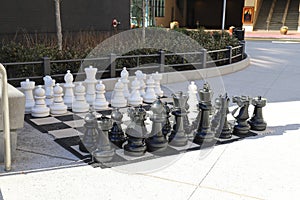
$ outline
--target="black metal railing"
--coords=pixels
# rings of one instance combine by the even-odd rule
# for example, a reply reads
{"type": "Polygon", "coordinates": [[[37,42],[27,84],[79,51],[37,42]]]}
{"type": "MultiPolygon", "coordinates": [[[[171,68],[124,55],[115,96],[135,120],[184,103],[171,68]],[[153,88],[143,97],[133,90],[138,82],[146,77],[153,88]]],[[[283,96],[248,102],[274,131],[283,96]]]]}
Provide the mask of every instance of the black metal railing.
{"type": "Polygon", "coordinates": [[[119,77],[124,65],[132,76],[136,70],[141,70],[145,73],[149,73],[157,71],[161,73],[166,72],[199,69],[211,67],[217,67],[222,65],[229,64],[243,60],[245,56],[245,44],[242,43],[238,46],[233,47],[229,46],[225,49],[209,51],[202,49],[197,52],[173,53],[168,53],[162,50],[155,54],[143,55],[122,55],[110,54],[110,55],[97,58],[74,59],[64,60],[51,60],[47,57],[44,57],[41,61],[27,62],[1,63],[6,67],[9,83],[15,86],[19,86],[21,81],[24,81],[27,77],[37,82],[37,84],[42,84],[43,82],[42,78],[46,75],[50,75],[58,81],[56,82],[64,82],[63,78],[65,74],[60,73],[69,69],[77,80],[85,77],[84,68],[90,65],[94,67],[98,68],[97,77],[98,79],[119,77]],[[146,64],[142,59],[149,59],[151,58],[154,62],[146,64]],[[130,60],[129,64],[122,64],[121,60],[126,61],[130,60]],[[172,63],[172,56],[177,58],[172,63]]]}

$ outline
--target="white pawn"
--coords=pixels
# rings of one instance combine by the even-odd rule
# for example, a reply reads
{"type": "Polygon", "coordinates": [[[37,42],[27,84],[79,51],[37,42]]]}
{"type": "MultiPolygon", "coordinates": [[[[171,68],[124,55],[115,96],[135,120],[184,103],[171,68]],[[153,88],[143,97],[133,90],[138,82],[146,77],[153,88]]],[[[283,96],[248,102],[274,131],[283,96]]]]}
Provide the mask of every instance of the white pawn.
{"type": "Polygon", "coordinates": [[[81,113],[84,112],[88,112],[89,110],[89,105],[86,101],[85,96],[85,88],[82,84],[82,82],[79,82],[77,86],[75,88],[75,101],[73,102],[72,109],[73,112],[81,113]]]}
{"type": "Polygon", "coordinates": [[[71,108],[74,100],[74,90],[73,90],[75,86],[73,83],[74,77],[73,79],[73,75],[70,72],[70,70],[67,70],[67,72],[64,77],[65,83],[64,85],[65,93],[63,98],[64,102],[68,107],[69,108],[71,108]]]}
{"type": "Polygon", "coordinates": [[[94,109],[97,110],[103,110],[108,108],[108,104],[109,104],[106,99],[105,96],[105,86],[102,81],[99,81],[97,85],[96,86],[96,98],[94,104],[94,109]]]}
{"type": "Polygon", "coordinates": [[[62,97],[63,95],[63,88],[59,85],[61,84],[57,83],[53,90],[54,94],[53,104],[51,105],[50,106],[50,113],[53,114],[58,115],[67,113],[67,105],[65,105],[62,97]]]}
{"type": "Polygon", "coordinates": [[[41,85],[40,85],[35,89],[34,93],[35,103],[33,107],[32,106],[31,115],[34,117],[45,117],[49,116],[50,112],[50,108],[48,108],[45,102],[45,98],[46,98],[45,94],[45,90],[43,89],[41,85]]]}
{"type": "Polygon", "coordinates": [[[187,102],[189,106],[189,111],[192,112],[197,112],[198,108],[198,104],[197,91],[197,86],[194,81],[191,81],[190,85],[188,87],[188,94],[189,98],[187,102]]]}
{"type": "Polygon", "coordinates": [[[131,84],[131,91],[132,91],[128,99],[128,104],[132,106],[139,106],[141,103],[142,105],[143,99],[140,94],[139,89],[139,82],[136,77],[133,82],[131,84]]]}
{"type": "Polygon", "coordinates": [[[35,86],[35,82],[33,81],[28,80],[30,79],[26,79],[26,81],[23,81],[19,84],[21,84],[21,89],[22,89],[25,96],[25,113],[30,113],[32,108],[33,107],[35,103],[33,95],[33,90],[35,86]]]}
{"type": "Polygon", "coordinates": [[[53,88],[55,84],[55,80],[54,79],[53,80],[51,76],[47,75],[44,78],[43,76],[45,90],[45,94],[46,96],[45,101],[47,106],[50,106],[53,102],[53,88]]]}
{"type": "Polygon", "coordinates": [[[86,100],[91,106],[95,100],[96,93],[95,92],[95,86],[97,82],[96,78],[97,68],[93,68],[92,66],[87,67],[89,68],[85,68],[86,78],[84,82],[86,87],[86,100]]]}
{"type": "Polygon", "coordinates": [[[152,74],[147,81],[146,84],[146,92],[144,96],[143,95],[144,99],[144,102],[149,103],[153,103],[157,98],[156,94],[155,93],[155,81],[153,79],[152,74]]]}
{"type": "Polygon", "coordinates": [[[130,93],[128,89],[129,80],[128,79],[129,74],[126,68],[127,67],[123,67],[123,70],[121,72],[121,80],[124,85],[124,90],[123,88],[124,95],[126,99],[129,97],[130,93]]]}
{"type": "Polygon", "coordinates": [[[162,79],[162,74],[160,74],[157,72],[152,74],[153,76],[153,78],[155,82],[155,92],[157,96],[162,97],[163,95],[163,91],[161,90],[161,86],[160,82],[162,79]]]}
{"type": "Polygon", "coordinates": [[[142,71],[138,70],[135,72],[137,78],[139,82],[139,85],[140,95],[143,96],[145,95],[145,86],[146,88],[144,80],[146,79],[146,73],[145,75],[142,71]]]}
{"type": "Polygon", "coordinates": [[[124,98],[123,88],[124,90],[124,85],[120,79],[119,79],[117,83],[115,85],[113,93],[113,96],[111,100],[111,106],[114,107],[119,108],[128,106],[127,105],[127,101],[125,97],[124,98]]]}

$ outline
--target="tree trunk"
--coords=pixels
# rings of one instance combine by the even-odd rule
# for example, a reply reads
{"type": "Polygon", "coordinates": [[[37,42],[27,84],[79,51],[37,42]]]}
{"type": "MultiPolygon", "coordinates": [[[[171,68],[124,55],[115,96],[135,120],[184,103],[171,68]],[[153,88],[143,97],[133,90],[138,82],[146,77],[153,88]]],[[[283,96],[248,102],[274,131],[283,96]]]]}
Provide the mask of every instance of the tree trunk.
{"type": "Polygon", "coordinates": [[[58,48],[61,52],[62,48],[62,28],[61,23],[60,6],[60,0],[54,0],[55,4],[55,12],[56,24],[57,38],[58,44],[58,48]]]}

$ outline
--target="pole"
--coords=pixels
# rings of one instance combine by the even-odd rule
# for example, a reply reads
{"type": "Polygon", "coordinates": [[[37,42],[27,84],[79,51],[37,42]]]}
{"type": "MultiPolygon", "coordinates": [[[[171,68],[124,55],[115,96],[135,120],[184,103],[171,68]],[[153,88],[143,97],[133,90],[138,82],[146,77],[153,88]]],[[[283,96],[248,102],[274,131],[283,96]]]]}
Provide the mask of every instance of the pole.
{"type": "Polygon", "coordinates": [[[222,31],[224,31],[225,27],[225,23],[226,9],[226,0],[223,0],[223,11],[222,24],[222,31]]]}
{"type": "Polygon", "coordinates": [[[5,67],[0,63],[0,72],[2,76],[2,102],[3,122],[3,130],[4,138],[5,154],[4,159],[5,165],[5,169],[6,171],[10,171],[11,169],[11,148],[10,131],[9,112],[8,93],[7,80],[7,76],[5,67]]]}

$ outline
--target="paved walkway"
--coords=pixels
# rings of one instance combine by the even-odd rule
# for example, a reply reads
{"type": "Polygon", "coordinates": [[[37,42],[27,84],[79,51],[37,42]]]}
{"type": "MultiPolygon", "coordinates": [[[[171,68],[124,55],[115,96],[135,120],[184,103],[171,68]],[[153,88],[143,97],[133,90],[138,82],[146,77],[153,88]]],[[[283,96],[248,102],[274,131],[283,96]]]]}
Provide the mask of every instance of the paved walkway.
{"type": "Polygon", "coordinates": [[[287,31],[289,32],[285,35],[280,34],[280,32],[278,31],[258,31],[248,32],[249,31],[245,32],[245,39],[248,40],[254,39],[255,40],[260,40],[273,39],[290,40],[300,40],[300,32],[294,31],[287,31]]]}
{"type": "MultiPolygon", "coordinates": [[[[52,138],[46,134],[42,134],[33,129],[27,123],[24,129],[19,135],[17,157],[11,173],[4,173],[2,164],[0,167],[0,194],[5,200],[26,199],[170,199],[210,199],[226,199],[230,200],[241,199],[298,199],[300,195],[300,144],[300,121],[299,117],[300,109],[300,70],[298,63],[300,52],[299,44],[276,41],[247,41],[246,50],[251,58],[251,63],[249,67],[239,72],[220,77],[207,80],[213,85],[215,91],[226,90],[230,96],[243,94],[253,96],[261,95],[267,98],[269,102],[264,111],[264,116],[268,124],[268,134],[249,138],[241,141],[215,147],[207,150],[195,151],[176,156],[167,157],[108,169],[94,168],[81,163],[72,155],[53,142],[52,138]]],[[[186,89],[186,83],[179,83],[166,86],[176,91],[186,89]]],[[[203,81],[197,81],[198,86],[202,85],[203,81]]]]}

